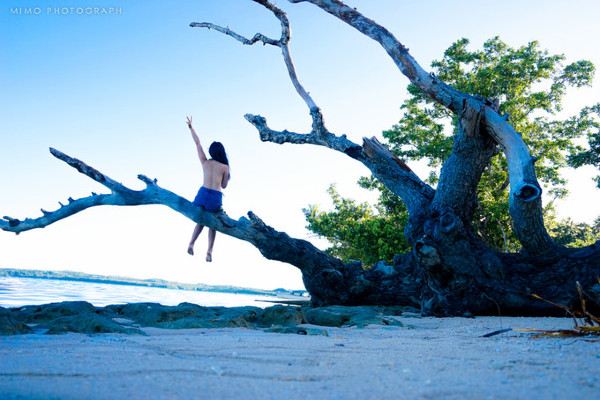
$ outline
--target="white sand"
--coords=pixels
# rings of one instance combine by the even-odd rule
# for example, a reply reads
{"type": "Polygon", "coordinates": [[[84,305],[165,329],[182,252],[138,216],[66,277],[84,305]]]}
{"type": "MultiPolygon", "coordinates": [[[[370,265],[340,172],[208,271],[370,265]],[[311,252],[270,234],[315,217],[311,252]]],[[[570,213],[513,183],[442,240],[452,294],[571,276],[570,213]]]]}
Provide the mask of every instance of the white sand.
{"type": "Polygon", "coordinates": [[[415,329],[375,326],[364,328],[326,328],[329,337],[271,333],[260,330],[238,329],[212,329],[170,330],[143,328],[148,337],[107,334],[91,336],[76,334],[53,336],[37,334],[0,337],[0,398],[118,399],[449,399],[600,399],[600,341],[596,338],[552,338],[532,339],[531,334],[512,331],[488,338],[480,336],[501,328],[571,329],[573,320],[553,318],[488,318],[466,319],[402,318],[404,322],[414,325],[415,329]]]}

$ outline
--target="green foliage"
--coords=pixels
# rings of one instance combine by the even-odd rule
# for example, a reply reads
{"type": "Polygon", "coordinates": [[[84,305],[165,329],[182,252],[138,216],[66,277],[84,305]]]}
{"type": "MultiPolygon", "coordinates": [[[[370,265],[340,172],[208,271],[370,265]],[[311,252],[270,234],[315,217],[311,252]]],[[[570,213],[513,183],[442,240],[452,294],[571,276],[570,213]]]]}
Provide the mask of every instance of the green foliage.
{"type": "MultiPolygon", "coordinates": [[[[568,87],[590,86],[595,69],[590,61],[579,61],[563,66],[564,55],[551,55],[540,49],[537,41],[515,49],[495,37],[485,42],[482,50],[468,50],[469,39],[460,39],[449,47],[441,60],[432,62],[433,70],[441,80],[461,91],[487,98],[500,100],[500,114],[509,114],[511,123],[523,138],[533,156],[537,157],[536,172],[539,180],[555,199],[564,197],[567,193],[560,169],[568,165],[574,166],[590,164],[600,166],[600,138],[597,119],[600,106],[586,108],[578,115],[565,120],[555,120],[555,114],[562,110],[562,101],[568,87]],[[577,139],[588,134],[589,150],[577,145],[577,139]]],[[[309,224],[308,228],[331,241],[333,245],[330,252],[344,259],[356,258],[369,263],[377,259],[388,259],[406,248],[400,226],[388,226],[407,220],[406,209],[398,198],[371,177],[361,179],[359,183],[362,187],[380,191],[379,203],[374,208],[380,213],[375,213],[371,207],[340,197],[334,189],[329,190],[334,201],[335,211],[320,213],[316,207],[305,210],[309,224]]],[[[390,150],[400,158],[409,161],[425,160],[432,171],[427,182],[436,185],[441,168],[451,152],[454,136],[458,129],[456,116],[439,104],[432,102],[410,83],[408,90],[410,96],[401,107],[403,115],[399,123],[383,133],[390,150]]],[[[508,210],[508,170],[505,157],[502,153],[494,158],[484,173],[478,188],[479,206],[472,225],[488,244],[499,249],[518,250],[519,244],[512,230],[512,223],[508,210]]],[[[553,209],[551,204],[544,209],[548,220],[553,220],[553,209]]]]}
{"type": "Polygon", "coordinates": [[[360,260],[366,265],[371,265],[382,259],[391,264],[394,254],[410,249],[404,237],[402,231],[408,217],[406,212],[388,213],[380,208],[378,214],[368,203],[361,203],[341,197],[333,185],[328,190],[334,204],[334,211],[321,212],[316,205],[303,210],[308,222],[307,228],[330,241],[334,245],[327,250],[329,254],[341,258],[345,263],[354,260],[360,260]]]}
{"type": "MultiPolygon", "coordinates": [[[[585,165],[590,165],[595,166],[600,169],[600,102],[594,106],[584,108],[581,112],[578,121],[573,121],[574,129],[587,133],[588,148],[584,149],[580,148],[574,153],[569,156],[568,161],[570,165],[576,168],[585,165]]],[[[600,188],[600,175],[594,178],[597,183],[598,188],[600,188]]]]}
{"type": "Polygon", "coordinates": [[[576,223],[570,219],[564,220],[554,224],[549,227],[549,233],[557,244],[563,245],[569,247],[580,247],[590,245],[594,243],[600,239],[600,217],[595,220],[593,226],[585,223],[576,223]]]}
{"type": "MultiPolygon", "coordinates": [[[[445,53],[443,59],[432,63],[438,77],[450,85],[466,93],[500,100],[500,114],[509,114],[511,123],[522,136],[531,153],[538,158],[536,172],[538,179],[555,199],[566,196],[565,181],[559,170],[567,165],[567,156],[581,149],[576,143],[575,139],[582,136],[589,125],[589,113],[563,120],[550,119],[562,108],[562,101],[568,87],[580,87],[591,83],[595,68],[589,61],[578,61],[563,67],[564,55],[549,55],[546,50],[540,50],[538,42],[532,42],[515,50],[496,37],[485,42],[482,50],[469,51],[467,47],[470,41],[462,39],[454,43],[445,53]]],[[[384,134],[394,154],[407,160],[427,160],[433,171],[427,182],[434,185],[438,180],[440,168],[451,153],[452,137],[458,130],[456,117],[443,107],[425,97],[413,84],[408,89],[411,96],[401,107],[405,114],[398,124],[384,134]]],[[[508,209],[509,192],[508,168],[504,153],[493,158],[483,175],[478,188],[479,206],[473,221],[475,228],[488,244],[499,249],[516,250],[520,246],[512,230],[512,223],[508,209]]],[[[553,208],[551,204],[544,209],[547,218],[553,217],[553,208]]]]}

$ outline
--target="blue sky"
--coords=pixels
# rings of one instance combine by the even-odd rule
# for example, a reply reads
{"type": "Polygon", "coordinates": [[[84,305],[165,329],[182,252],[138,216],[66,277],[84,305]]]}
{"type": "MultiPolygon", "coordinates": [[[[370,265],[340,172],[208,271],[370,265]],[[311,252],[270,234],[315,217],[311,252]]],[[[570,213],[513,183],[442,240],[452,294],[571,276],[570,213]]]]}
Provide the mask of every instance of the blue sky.
{"type": "MultiPolygon", "coordinates": [[[[123,0],[47,1],[4,0],[0,12],[0,214],[18,218],[41,216],[40,208],[52,210],[69,197],[76,198],[107,190],[48,154],[51,146],[82,160],[131,188],[145,187],[136,177],[140,173],[156,179],[161,186],[192,200],[201,182],[202,172],[184,118],[192,114],[196,128],[204,144],[217,139],[225,144],[231,161],[232,180],[224,195],[225,209],[235,219],[252,210],[272,226],[295,237],[306,238],[322,248],[327,245],[306,231],[302,209],[312,203],[328,209],[327,187],[335,182],[342,195],[365,201],[374,197],[354,184],[367,170],[361,165],[333,151],[312,146],[277,145],[260,141],[254,128],[242,117],[246,113],[262,114],[273,128],[306,132],[311,128],[308,111],[289,81],[278,49],[270,46],[245,46],[217,32],[188,27],[190,22],[207,21],[226,26],[249,37],[258,31],[278,38],[280,24],[270,13],[249,0],[143,1],[123,0]],[[112,15],[90,15],[61,10],[72,7],[116,8],[112,15]],[[31,16],[14,10],[37,9],[31,16]]],[[[46,228],[16,235],[0,232],[0,267],[48,269],[264,288],[302,288],[300,272],[293,267],[265,259],[248,243],[218,235],[212,265],[203,261],[207,235],[198,240],[195,258],[185,252],[194,223],[162,206],[137,207],[101,207],[88,210],[46,228]]],[[[596,19],[600,9],[598,1],[514,1],[355,1],[347,2],[392,31],[426,69],[456,39],[468,37],[474,49],[495,35],[515,47],[536,39],[551,52],[565,54],[568,62],[587,58],[600,68],[599,29],[596,19]]],[[[378,45],[310,4],[292,4],[279,0],[278,4],[288,13],[292,26],[291,51],[302,83],[322,109],[329,129],[359,143],[364,136],[378,136],[398,121],[408,82],[378,45]]],[[[558,207],[562,215],[589,222],[598,216],[599,191],[594,189],[589,169],[570,172],[572,196],[558,207]]],[[[600,83],[568,93],[565,116],[600,100],[600,83]]]]}

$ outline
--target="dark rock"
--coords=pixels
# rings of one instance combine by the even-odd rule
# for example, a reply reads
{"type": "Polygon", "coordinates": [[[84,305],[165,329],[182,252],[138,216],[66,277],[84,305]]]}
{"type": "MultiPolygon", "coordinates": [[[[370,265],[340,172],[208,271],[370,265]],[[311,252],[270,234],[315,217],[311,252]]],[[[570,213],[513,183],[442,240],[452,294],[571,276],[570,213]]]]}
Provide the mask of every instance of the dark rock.
{"type": "Polygon", "coordinates": [[[57,318],[53,321],[42,324],[40,326],[49,330],[45,334],[61,334],[70,332],[90,334],[107,333],[118,333],[144,335],[146,334],[137,328],[127,328],[119,324],[113,320],[107,317],[93,313],[81,313],[81,314],[62,317],[57,318]]]}
{"type": "Polygon", "coordinates": [[[254,329],[257,322],[264,311],[257,307],[246,306],[248,307],[235,307],[231,308],[223,307],[215,308],[215,316],[211,321],[214,327],[242,327],[252,329],[254,329]]]}
{"type": "Polygon", "coordinates": [[[187,303],[182,303],[176,306],[163,306],[163,310],[164,310],[157,321],[159,323],[176,321],[185,318],[195,316],[207,316],[212,314],[210,308],[200,306],[195,304],[187,303]]]}
{"type": "Polygon", "coordinates": [[[420,316],[420,310],[410,306],[382,306],[375,309],[380,312],[385,316],[404,316],[409,315],[412,317],[416,316],[420,316]]]}
{"type": "Polygon", "coordinates": [[[255,329],[254,325],[242,316],[238,315],[231,318],[218,317],[209,319],[204,318],[192,317],[180,319],[169,323],[160,323],[155,326],[166,329],[187,329],[210,328],[242,328],[255,329]]]}
{"type": "Polygon", "coordinates": [[[0,335],[12,335],[29,333],[32,331],[31,328],[22,322],[16,319],[12,316],[10,311],[4,308],[0,307],[0,335]]]}
{"type": "Polygon", "coordinates": [[[305,309],[304,312],[307,322],[314,325],[338,327],[345,326],[355,326],[364,327],[371,324],[383,325],[406,326],[403,323],[392,318],[384,316],[381,312],[377,311],[377,307],[367,306],[358,306],[354,307],[344,306],[330,306],[328,307],[305,309]]]}
{"type": "Polygon", "coordinates": [[[314,335],[329,336],[327,331],[322,329],[305,327],[291,326],[279,326],[275,325],[265,330],[265,332],[280,333],[289,334],[310,335],[314,335]]]}
{"type": "Polygon", "coordinates": [[[166,326],[171,322],[181,319],[196,316],[203,314],[207,316],[212,314],[208,308],[188,303],[182,303],[177,306],[166,306],[156,303],[133,303],[129,304],[116,306],[109,306],[104,309],[106,313],[128,318],[138,323],[143,326],[160,326],[163,322],[166,326]]]}
{"type": "Polygon", "coordinates": [[[263,309],[256,307],[204,307],[189,303],[182,303],[176,306],[166,306],[156,303],[141,303],[114,305],[98,308],[86,302],[64,302],[35,306],[27,306],[8,310],[0,308],[0,334],[26,333],[32,331],[25,323],[35,324],[48,329],[48,334],[75,332],[91,334],[96,333],[108,333],[145,334],[138,329],[126,327],[117,322],[119,318],[129,320],[140,326],[149,326],[167,329],[222,328],[239,327],[251,329],[256,327],[269,328],[283,333],[316,334],[307,332],[313,328],[283,329],[309,323],[313,325],[338,327],[345,326],[356,326],[363,327],[370,324],[407,326],[393,317],[406,314],[406,308],[386,306],[334,306],[319,308],[306,308],[278,305],[263,309]]]}
{"type": "Polygon", "coordinates": [[[226,327],[239,327],[254,328],[253,324],[262,310],[257,307],[236,307],[232,308],[220,307],[203,307],[188,303],[182,303],[177,306],[166,306],[156,303],[137,303],[125,305],[105,307],[105,312],[116,316],[128,318],[143,326],[149,326],[167,329],[221,328],[226,327]]]}
{"type": "Polygon", "coordinates": [[[150,326],[158,327],[164,329],[191,329],[210,328],[214,327],[210,320],[205,318],[191,317],[187,317],[172,321],[165,322],[155,323],[150,326]]]}
{"type": "Polygon", "coordinates": [[[99,310],[106,314],[111,315],[118,316],[116,315],[121,315],[121,310],[128,304],[111,304],[113,305],[108,305],[104,307],[99,308],[99,310]]]}
{"type": "Polygon", "coordinates": [[[273,325],[288,326],[296,326],[307,322],[303,312],[298,307],[288,307],[280,305],[265,308],[260,315],[256,324],[261,327],[269,327],[273,325]]]}
{"type": "Polygon", "coordinates": [[[102,309],[103,314],[115,317],[120,317],[127,318],[143,325],[150,325],[156,322],[160,317],[161,313],[165,310],[165,306],[158,303],[148,303],[132,303],[107,306],[102,309]]]}
{"type": "Polygon", "coordinates": [[[307,309],[303,310],[308,323],[315,325],[323,326],[340,327],[340,326],[347,325],[351,318],[351,314],[348,307],[336,306],[329,306],[331,307],[326,307],[307,309]]]}
{"type": "Polygon", "coordinates": [[[13,317],[23,322],[30,324],[48,322],[60,317],[76,315],[82,313],[94,313],[96,310],[92,304],[82,301],[77,301],[73,302],[64,302],[33,306],[27,306],[11,309],[13,317]]]}
{"type": "Polygon", "coordinates": [[[250,329],[255,329],[255,328],[254,324],[249,321],[243,316],[240,315],[233,318],[229,319],[226,321],[227,327],[238,327],[250,329]]]}

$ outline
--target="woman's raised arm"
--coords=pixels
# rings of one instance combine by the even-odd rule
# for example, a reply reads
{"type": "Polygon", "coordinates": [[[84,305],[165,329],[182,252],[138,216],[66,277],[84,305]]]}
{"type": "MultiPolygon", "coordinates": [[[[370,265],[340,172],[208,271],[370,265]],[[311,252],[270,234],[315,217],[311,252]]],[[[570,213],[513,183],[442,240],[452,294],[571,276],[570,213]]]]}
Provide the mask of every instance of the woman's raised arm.
{"type": "Polygon", "coordinates": [[[201,162],[203,163],[208,160],[207,159],[207,158],[202,147],[200,140],[195,131],[192,124],[192,117],[187,117],[187,124],[191,132],[192,136],[197,148],[198,154],[199,157],[201,162]]]}

